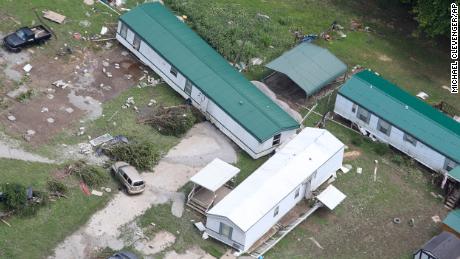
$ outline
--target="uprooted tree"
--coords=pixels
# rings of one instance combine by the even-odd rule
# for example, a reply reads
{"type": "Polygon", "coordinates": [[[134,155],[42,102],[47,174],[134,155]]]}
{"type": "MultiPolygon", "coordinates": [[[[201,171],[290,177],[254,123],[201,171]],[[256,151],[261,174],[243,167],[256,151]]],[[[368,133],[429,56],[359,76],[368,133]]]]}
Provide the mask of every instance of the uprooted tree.
{"type": "Polygon", "coordinates": [[[109,157],[113,160],[118,161],[124,161],[135,167],[140,170],[149,170],[157,163],[161,156],[160,152],[153,143],[147,142],[138,143],[136,142],[131,142],[127,144],[125,143],[119,143],[111,146],[103,147],[103,152],[109,157]]]}
{"type": "Polygon", "coordinates": [[[196,118],[194,114],[191,106],[187,105],[177,105],[179,106],[165,107],[160,106],[155,108],[149,113],[141,119],[138,122],[143,123],[150,125],[157,130],[162,134],[167,135],[180,136],[189,130],[193,126],[196,121],[196,118]]]}

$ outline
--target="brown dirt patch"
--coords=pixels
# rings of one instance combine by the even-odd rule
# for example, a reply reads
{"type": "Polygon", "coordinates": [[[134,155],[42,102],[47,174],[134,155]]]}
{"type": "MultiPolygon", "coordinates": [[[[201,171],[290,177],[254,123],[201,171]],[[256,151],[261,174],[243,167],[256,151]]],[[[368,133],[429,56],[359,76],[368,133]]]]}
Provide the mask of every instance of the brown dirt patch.
{"type": "MultiPolygon", "coordinates": [[[[76,50],[70,55],[56,59],[39,53],[34,56],[30,62],[33,67],[30,73],[30,81],[25,84],[37,94],[24,103],[12,99],[11,104],[7,109],[0,112],[0,122],[8,134],[24,134],[29,128],[37,132],[29,141],[34,145],[46,143],[54,136],[65,129],[74,127],[77,132],[79,121],[85,118],[87,112],[69,102],[69,93],[74,92],[76,96],[82,96],[88,99],[103,102],[112,99],[128,88],[134,85],[143,74],[140,63],[129,55],[125,56],[121,55],[123,49],[116,44],[112,49],[95,52],[88,50],[76,50]],[[62,80],[72,85],[65,89],[57,88],[51,84],[58,80],[62,80]],[[10,113],[16,117],[16,122],[11,122],[6,118],[10,113]],[[103,69],[112,74],[111,79],[104,73],[103,69]],[[55,123],[48,123],[47,118],[53,118],[55,123]],[[131,80],[124,77],[128,74],[132,75],[131,80]],[[71,108],[73,112],[69,113],[67,108],[71,108]],[[47,108],[48,112],[43,112],[43,108],[47,108]]],[[[18,64],[18,71],[22,72],[22,66],[18,64]]]]}
{"type": "Polygon", "coordinates": [[[344,159],[347,159],[352,160],[358,158],[361,154],[361,152],[357,150],[353,150],[355,151],[349,151],[344,153],[344,159]]]}

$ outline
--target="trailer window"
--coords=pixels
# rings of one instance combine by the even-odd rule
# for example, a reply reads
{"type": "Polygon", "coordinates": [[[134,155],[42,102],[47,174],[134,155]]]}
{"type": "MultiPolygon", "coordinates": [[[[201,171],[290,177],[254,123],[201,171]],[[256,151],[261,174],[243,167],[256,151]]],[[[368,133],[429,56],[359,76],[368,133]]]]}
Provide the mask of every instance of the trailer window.
{"type": "Polygon", "coordinates": [[[170,73],[175,77],[177,77],[178,72],[176,68],[171,66],[170,73]]]}
{"type": "Polygon", "coordinates": [[[273,217],[276,217],[278,215],[279,211],[279,206],[277,206],[274,211],[274,213],[273,217]]]}
{"type": "Polygon", "coordinates": [[[273,137],[273,141],[272,146],[274,146],[280,144],[280,142],[281,134],[277,134],[273,137]]]}
{"type": "Polygon", "coordinates": [[[297,188],[295,194],[295,198],[297,198],[300,194],[300,188],[297,188]]]}
{"type": "Polygon", "coordinates": [[[133,44],[133,48],[137,50],[139,50],[141,42],[141,41],[140,37],[136,34],[134,37],[133,44]]]}
{"type": "Polygon", "coordinates": [[[456,163],[448,158],[445,159],[444,169],[449,172],[450,171],[454,168],[456,167],[456,163]]]}
{"type": "Polygon", "coordinates": [[[229,239],[231,239],[233,230],[233,228],[228,225],[224,224],[225,223],[220,222],[220,234],[228,238],[229,239]]]}
{"type": "Polygon", "coordinates": [[[126,38],[127,34],[127,29],[128,29],[126,24],[122,23],[121,22],[120,36],[124,38],[126,38]]]}
{"type": "Polygon", "coordinates": [[[188,80],[186,80],[185,88],[184,90],[186,94],[190,96],[192,91],[192,83],[188,80]]]}
{"type": "Polygon", "coordinates": [[[358,110],[357,115],[358,119],[359,119],[368,124],[370,120],[370,115],[371,115],[369,111],[361,107],[358,107],[358,110]]]}
{"type": "Polygon", "coordinates": [[[412,136],[406,133],[404,133],[403,140],[410,143],[414,146],[416,146],[417,142],[417,140],[412,136]]]}
{"type": "Polygon", "coordinates": [[[390,135],[391,131],[391,124],[390,124],[384,120],[383,119],[379,119],[377,127],[378,130],[388,136],[390,135]]]}

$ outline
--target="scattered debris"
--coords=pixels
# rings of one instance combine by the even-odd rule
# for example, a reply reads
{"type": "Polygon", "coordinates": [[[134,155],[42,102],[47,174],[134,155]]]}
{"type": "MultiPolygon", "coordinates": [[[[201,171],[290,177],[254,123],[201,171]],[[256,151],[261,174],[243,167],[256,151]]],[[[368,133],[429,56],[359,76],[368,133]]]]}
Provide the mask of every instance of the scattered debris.
{"type": "Polygon", "coordinates": [[[16,117],[12,115],[8,115],[7,118],[8,120],[13,122],[16,121],[16,117]]]}
{"type": "Polygon", "coordinates": [[[91,22],[87,20],[83,20],[79,22],[79,25],[86,28],[90,26],[91,26],[91,22]]]}
{"type": "Polygon", "coordinates": [[[251,58],[249,62],[249,63],[253,66],[261,65],[263,63],[263,59],[257,57],[255,58],[251,58]]]}
{"type": "Polygon", "coordinates": [[[87,5],[93,5],[94,4],[94,0],[83,0],[83,2],[87,5]]]}
{"type": "Polygon", "coordinates": [[[194,224],[200,232],[204,232],[206,229],[203,223],[201,222],[198,222],[194,223],[194,224]]]}
{"type": "Polygon", "coordinates": [[[66,18],[66,16],[60,14],[52,11],[46,10],[48,11],[43,11],[43,17],[54,22],[59,23],[57,24],[62,24],[66,18]]]}
{"type": "Polygon", "coordinates": [[[100,34],[103,35],[104,35],[108,32],[108,28],[104,26],[102,26],[100,34]]]}
{"type": "Polygon", "coordinates": [[[422,91],[423,92],[419,92],[416,96],[423,100],[426,100],[429,96],[429,95],[422,91]]]}
{"type": "Polygon", "coordinates": [[[101,145],[114,139],[115,138],[111,135],[107,133],[105,134],[100,136],[94,139],[89,141],[90,144],[94,147],[101,145]]]}
{"type": "Polygon", "coordinates": [[[264,14],[258,13],[257,12],[257,17],[263,18],[268,20],[271,18],[269,16],[264,14]]]}
{"type": "Polygon", "coordinates": [[[397,217],[393,218],[393,223],[398,224],[402,223],[401,222],[401,219],[397,217]]]}
{"type": "Polygon", "coordinates": [[[318,248],[323,249],[324,249],[314,237],[311,237],[307,239],[311,240],[318,248]]]}
{"type": "Polygon", "coordinates": [[[96,190],[92,190],[91,194],[96,196],[100,196],[99,197],[103,196],[103,192],[98,191],[96,190]]]}
{"type": "Polygon", "coordinates": [[[50,110],[46,107],[42,107],[41,112],[42,113],[48,112],[50,110]]]}
{"type": "Polygon", "coordinates": [[[51,124],[55,122],[55,119],[50,117],[51,118],[47,118],[47,122],[51,124]]]}
{"type": "Polygon", "coordinates": [[[74,112],[74,109],[70,107],[66,108],[65,107],[65,111],[70,114],[74,112]]]}
{"type": "Polygon", "coordinates": [[[433,216],[432,217],[433,222],[438,223],[442,221],[440,217],[437,215],[433,216]]]}
{"type": "Polygon", "coordinates": [[[59,88],[64,89],[70,86],[70,84],[65,82],[62,80],[58,80],[54,82],[51,84],[59,88]]]}
{"type": "Polygon", "coordinates": [[[32,136],[36,134],[36,131],[30,129],[26,131],[26,133],[28,136],[32,136]]]}
{"type": "Polygon", "coordinates": [[[346,174],[347,173],[352,169],[352,165],[348,164],[344,164],[340,169],[342,172],[346,174]]]}
{"type": "Polygon", "coordinates": [[[54,99],[54,95],[52,94],[47,94],[47,98],[50,100],[54,99]]]}
{"type": "Polygon", "coordinates": [[[80,151],[81,154],[85,154],[86,155],[91,153],[92,151],[92,146],[90,144],[86,143],[81,143],[79,144],[78,144],[80,151]]]}
{"type": "Polygon", "coordinates": [[[89,196],[90,194],[88,186],[82,181],[81,181],[79,185],[80,185],[80,188],[85,195],[89,196]]]}
{"type": "Polygon", "coordinates": [[[357,172],[358,174],[362,174],[362,168],[361,167],[357,167],[357,172]]]}
{"type": "Polygon", "coordinates": [[[128,80],[132,79],[132,75],[130,74],[125,74],[124,77],[127,81],[128,80]]]}
{"type": "Polygon", "coordinates": [[[374,178],[373,179],[375,183],[377,179],[378,162],[378,160],[374,160],[375,164],[374,173],[374,178]]]}
{"type": "Polygon", "coordinates": [[[31,71],[32,67],[32,65],[28,64],[26,64],[23,68],[23,70],[27,73],[29,73],[31,71]]]}
{"type": "Polygon", "coordinates": [[[147,106],[151,107],[152,105],[157,103],[156,100],[152,99],[151,99],[147,105],[147,106]]]}
{"type": "Polygon", "coordinates": [[[74,33],[73,34],[73,38],[77,40],[80,40],[82,37],[80,33],[76,32],[74,33]]]}
{"type": "Polygon", "coordinates": [[[414,227],[415,225],[415,219],[413,218],[411,218],[408,223],[410,225],[408,226],[414,227]]]}

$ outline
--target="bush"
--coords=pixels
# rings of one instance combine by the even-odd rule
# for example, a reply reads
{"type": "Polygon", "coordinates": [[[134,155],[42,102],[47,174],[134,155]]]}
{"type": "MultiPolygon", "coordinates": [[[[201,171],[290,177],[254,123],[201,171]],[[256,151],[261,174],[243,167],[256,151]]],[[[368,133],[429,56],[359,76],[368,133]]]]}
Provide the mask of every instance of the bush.
{"type": "Polygon", "coordinates": [[[389,151],[390,149],[388,145],[383,143],[375,143],[373,148],[374,152],[381,156],[386,155],[389,151]]]}
{"type": "Polygon", "coordinates": [[[27,206],[22,207],[17,213],[21,216],[26,217],[28,217],[36,215],[36,214],[40,208],[48,204],[49,202],[49,198],[47,193],[46,192],[38,191],[33,191],[33,199],[27,202],[27,206]]]}
{"type": "Polygon", "coordinates": [[[109,176],[108,172],[104,169],[100,167],[91,165],[88,165],[84,162],[77,162],[72,169],[72,173],[79,177],[85,184],[91,187],[96,187],[101,185],[105,183],[109,180],[109,176]]]}
{"type": "Polygon", "coordinates": [[[160,152],[155,148],[154,144],[148,142],[138,143],[133,142],[133,143],[126,144],[122,143],[108,147],[104,148],[104,153],[108,156],[113,160],[120,161],[124,161],[135,167],[140,170],[149,170],[157,163],[161,156],[160,152]]]}
{"type": "Polygon", "coordinates": [[[68,191],[68,187],[63,183],[59,181],[52,179],[53,180],[48,180],[47,185],[49,191],[55,193],[66,194],[68,191]]]}
{"type": "Polygon", "coordinates": [[[23,208],[27,205],[27,198],[26,187],[20,184],[16,183],[9,184],[8,183],[1,185],[1,191],[2,189],[4,201],[7,208],[13,210],[19,210],[23,208]]]}

